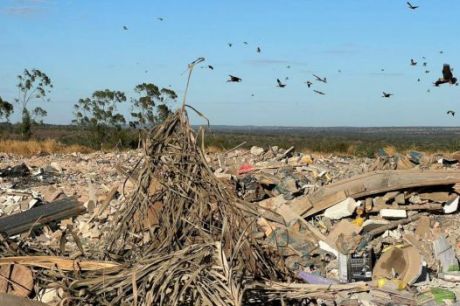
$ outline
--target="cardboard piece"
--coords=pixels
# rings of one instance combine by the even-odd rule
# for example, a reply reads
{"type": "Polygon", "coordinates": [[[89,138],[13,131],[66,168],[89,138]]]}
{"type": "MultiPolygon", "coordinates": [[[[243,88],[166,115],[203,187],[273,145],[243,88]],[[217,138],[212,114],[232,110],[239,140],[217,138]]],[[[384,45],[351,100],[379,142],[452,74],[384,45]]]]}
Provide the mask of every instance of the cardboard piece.
{"type": "Polygon", "coordinates": [[[373,279],[377,280],[381,278],[392,279],[397,279],[406,284],[412,285],[418,278],[421,275],[423,266],[422,257],[414,246],[400,247],[393,247],[384,252],[375,264],[373,271],[373,279]]]}

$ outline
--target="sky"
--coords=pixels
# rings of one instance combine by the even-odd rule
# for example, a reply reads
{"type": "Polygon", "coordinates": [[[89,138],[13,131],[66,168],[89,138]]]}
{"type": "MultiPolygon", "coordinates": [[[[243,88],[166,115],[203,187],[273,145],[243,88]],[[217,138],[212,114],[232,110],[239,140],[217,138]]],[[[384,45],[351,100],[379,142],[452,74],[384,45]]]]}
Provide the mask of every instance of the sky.
{"type": "MultiPolygon", "coordinates": [[[[433,87],[432,83],[440,77],[443,63],[449,63],[454,69],[454,76],[460,69],[460,0],[413,0],[412,4],[421,6],[415,10],[408,9],[406,1],[394,0],[377,1],[373,0],[235,0],[231,1],[149,0],[127,1],[101,0],[0,0],[0,97],[11,102],[17,97],[17,77],[24,69],[38,68],[50,76],[54,84],[50,102],[41,106],[49,111],[45,123],[69,124],[73,118],[73,105],[81,98],[89,97],[95,90],[107,89],[123,91],[134,97],[133,89],[138,83],[148,82],[174,89],[182,100],[185,85],[187,64],[199,57],[207,59],[201,66],[213,65],[214,70],[198,67],[194,70],[187,101],[207,116],[213,125],[303,126],[460,126],[460,87],[448,85],[433,87]],[[243,78],[241,83],[226,83],[229,74],[243,78]],[[327,84],[316,82],[312,74],[327,78],[327,84]],[[288,85],[284,88],[275,87],[277,77],[288,85]],[[446,110],[458,111],[458,117],[447,116],[446,110]],[[390,99],[382,98],[382,91],[394,93],[390,99]],[[411,57],[419,63],[415,66],[410,65],[411,57]],[[306,86],[307,79],[313,82],[312,88],[306,86]],[[325,95],[317,95],[312,89],[322,91],[325,95]],[[426,60],[427,68],[421,65],[426,60]]],[[[200,117],[190,114],[193,125],[203,123],[200,117]]],[[[130,108],[127,102],[119,110],[128,113],[130,108]]],[[[17,120],[17,113],[11,120],[17,120]]]]}

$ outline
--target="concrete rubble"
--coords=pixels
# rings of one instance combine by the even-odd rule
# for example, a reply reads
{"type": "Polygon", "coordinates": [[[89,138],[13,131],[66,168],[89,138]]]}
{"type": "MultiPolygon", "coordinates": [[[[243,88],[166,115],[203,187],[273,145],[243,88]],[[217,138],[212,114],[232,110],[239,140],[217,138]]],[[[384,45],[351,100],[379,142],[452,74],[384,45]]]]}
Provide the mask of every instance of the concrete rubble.
{"type": "MultiPolygon", "coordinates": [[[[312,285],[319,298],[305,297],[303,305],[389,305],[451,305],[460,299],[460,216],[458,212],[460,177],[457,156],[442,155],[428,156],[419,152],[389,155],[382,150],[375,158],[361,158],[303,153],[277,147],[253,147],[248,150],[241,148],[225,152],[207,154],[206,159],[215,176],[226,189],[259,213],[257,220],[257,232],[249,233],[269,250],[281,256],[283,263],[292,274],[292,282],[312,285]],[[356,285],[354,291],[337,293],[332,301],[325,285],[356,285]]],[[[138,151],[104,153],[35,155],[29,158],[0,153],[0,220],[70,197],[75,198],[85,209],[77,215],[64,219],[49,220],[43,226],[3,238],[32,245],[36,244],[54,250],[54,254],[72,254],[73,259],[97,258],[95,254],[104,252],[101,242],[106,238],[121,204],[137,187],[137,165],[143,153],[138,151]]],[[[8,279],[23,282],[24,275],[29,277],[26,291],[0,285],[0,292],[28,298],[51,305],[59,305],[66,297],[58,288],[42,288],[30,285],[32,268],[27,265],[10,264],[19,271],[16,276],[0,271],[8,279]]],[[[144,218],[143,226],[135,231],[143,232],[143,243],[149,244],[148,229],[160,225],[163,203],[158,202],[144,215],[136,214],[135,218],[144,218]]],[[[288,297],[284,305],[298,305],[293,297],[273,284],[273,291],[288,297]]],[[[161,186],[151,186],[152,190],[159,190],[161,186]]]]}

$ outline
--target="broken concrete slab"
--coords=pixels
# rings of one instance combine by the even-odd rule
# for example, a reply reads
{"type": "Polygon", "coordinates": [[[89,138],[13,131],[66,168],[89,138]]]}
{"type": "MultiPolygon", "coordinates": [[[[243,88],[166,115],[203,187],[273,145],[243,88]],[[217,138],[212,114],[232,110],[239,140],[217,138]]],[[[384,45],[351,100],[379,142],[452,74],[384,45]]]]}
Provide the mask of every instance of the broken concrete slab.
{"type": "Polygon", "coordinates": [[[433,241],[433,249],[435,258],[439,261],[441,268],[442,272],[460,271],[459,264],[454,250],[452,246],[443,235],[440,235],[439,238],[433,241]]]}
{"type": "Polygon", "coordinates": [[[396,219],[407,218],[407,212],[406,210],[392,209],[381,209],[379,213],[382,218],[391,219],[396,219]]]}
{"type": "Polygon", "coordinates": [[[343,201],[329,208],[324,211],[324,216],[330,219],[335,220],[350,216],[354,213],[355,209],[360,205],[360,203],[355,201],[353,198],[348,198],[343,201]]]}

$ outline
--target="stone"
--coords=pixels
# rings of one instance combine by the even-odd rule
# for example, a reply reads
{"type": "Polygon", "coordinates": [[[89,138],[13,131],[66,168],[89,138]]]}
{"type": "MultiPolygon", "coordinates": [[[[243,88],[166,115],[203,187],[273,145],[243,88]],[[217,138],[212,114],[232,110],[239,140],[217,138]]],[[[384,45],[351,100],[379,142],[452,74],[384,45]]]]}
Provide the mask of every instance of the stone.
{"type": "Polygon", "coordinates": [[[260,147],[254,146],[252,148],[251,146],[250,153],[255,156],[260,156],[264,154],[264,149],[260,147]]]}
{"type": "Polygon", "coordinates": [[[403,205],[405,204],[405,197],[404,193],[399,193],[394,199],[394,201],[396,204],[403,205]]]}
{"type": "Polygon", "coordinates": [[[55,162],[51,162],[50,166],[58,172],[61,173],[63,172],[63,168],[61,167],[59,163],[55,162]]]}

